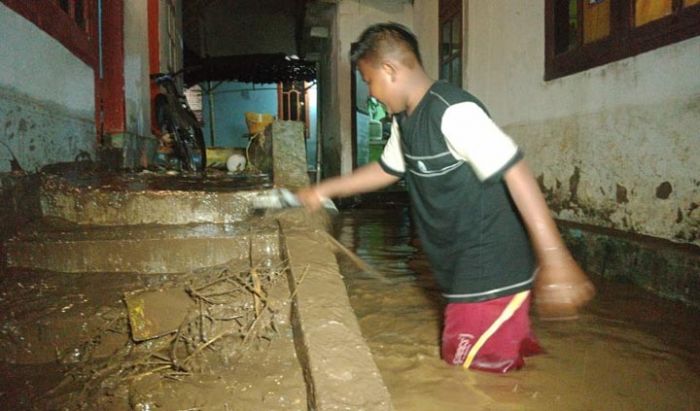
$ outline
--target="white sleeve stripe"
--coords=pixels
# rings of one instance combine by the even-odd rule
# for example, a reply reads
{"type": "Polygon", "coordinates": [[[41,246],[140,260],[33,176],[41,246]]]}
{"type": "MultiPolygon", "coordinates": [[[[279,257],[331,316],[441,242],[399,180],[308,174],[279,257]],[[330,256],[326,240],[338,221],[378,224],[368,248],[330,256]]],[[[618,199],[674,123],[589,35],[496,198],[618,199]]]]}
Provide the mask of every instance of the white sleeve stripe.
{"type": "Polygon", "coordinates": [[[406,157],[413,160],[427,160],[434,159],[442,157],[449,155],[453,155],[454,154],[450,151],[446,151],[441,153],[429,156],[414,156],[406,154],[405,153],[405,157],[406,157]]]}
{"type": "Polygon", "coordinates": [[[435,96],[439,99],[446,105],[449,107],[450,105],[445,98],[444,98],[439,94],[431,90],[430,93],[430,94],[435,96]]]}
{"type": "Polygon", "coordinates": [[[501,170],[513,157],[519,151],[514,141],[498,127],[479,106],[471,102],[464,102],[449,106],[442,117],[441,129],[445,137],[448,148],[456,157],[468,161],[479,178],[483,181],[501,170]]]}
{"type": "Polygon", "coordinates": [[[457,161],[459,162],[454,163],[439,170],[427,172],[421,172],[411,169],[408,171],[416,175],[424,177],[435,177],[439,176],[444,175],[460,167],[465,162],[461,161],[457,161]]]}
{"type": "Polygon", "coordinates": [[[398,173],[405,173],[405,166],[400,141],[400,133],[397,121],[394,117],[392,122],[391,135],[385,146],[381,156],[381,160],[384,165],[398,173]]]}

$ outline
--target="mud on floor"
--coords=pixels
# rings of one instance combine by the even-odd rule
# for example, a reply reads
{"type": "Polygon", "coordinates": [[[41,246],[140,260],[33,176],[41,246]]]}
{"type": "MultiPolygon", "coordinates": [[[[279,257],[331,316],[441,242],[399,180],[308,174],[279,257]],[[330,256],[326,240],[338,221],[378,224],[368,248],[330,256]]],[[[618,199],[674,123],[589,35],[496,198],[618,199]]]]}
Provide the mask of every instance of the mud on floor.
{"type": "Polygon", "coordinates": [[[306,385],[294,350],[289,308],[291,299],[284,265],[273,267],[251,267],[247,261],[231,261],[226,264],[183,274],[158,276],[107,274],[8,273],[0,281],[0,399],[9,409],[210,410],[306,409],[306,385]]]}

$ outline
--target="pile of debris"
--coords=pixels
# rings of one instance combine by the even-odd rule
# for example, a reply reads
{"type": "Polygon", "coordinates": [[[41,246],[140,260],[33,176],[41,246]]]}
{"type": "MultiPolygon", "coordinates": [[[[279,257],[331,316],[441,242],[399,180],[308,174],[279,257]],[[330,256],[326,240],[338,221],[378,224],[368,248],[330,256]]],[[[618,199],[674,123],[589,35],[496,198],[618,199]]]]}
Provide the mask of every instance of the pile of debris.
{"type": "Polygon", "coordinates": [[[132,409],[150,409],[146,404],[147,400],[130,394],[133,386],[146,377],[159,380],[181,381],[195,375],[213,375],[232,366],[250,350],[265,347],[279,332],[278,323],[287,321],[278,301],[268,298],[271,287],[279,281],[286,281],[287,264],[274,267],[258,266],[242,269],[234,261],[226,264],[181,275],[156,289],[150,289],[127,292],[124,297],[124,308],[110,318],[103,316],[105,323],[97,335],[81,347],[81,361],[70,366],[63,381],[48,394],[53,405],[60,404],[60,409],[84,409],[99,405],[105,407],[112,402],[128,397],[132,409]],[[90,353],[108,333],[129,334],[127,342],[110,357],[92,360],[90,353]]]}

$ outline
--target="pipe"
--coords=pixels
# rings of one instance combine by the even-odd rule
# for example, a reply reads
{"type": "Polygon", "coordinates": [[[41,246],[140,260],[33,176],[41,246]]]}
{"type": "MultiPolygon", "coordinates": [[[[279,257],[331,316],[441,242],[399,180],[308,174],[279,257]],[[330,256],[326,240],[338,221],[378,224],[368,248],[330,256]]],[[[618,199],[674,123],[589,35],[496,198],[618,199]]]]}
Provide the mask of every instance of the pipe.
{"type": "Polygon", "coordinates": [[[215,125],[214,104],[214,98],[210,80],[207,80],[207,90],[209,105],[209,120],[210,142],[210,146],[213,147],[215,146],[215,133],[214,129],[215,125]]]}
{"type": "Polygon", "coordinates": [[[97,20],[98,26],[98,62],[99,78],[102,79],[104,78],[103,59],[103,44],[102,39],[103,35],[102,18],[102,0],[98,0],[98,22],[97,20]]]}

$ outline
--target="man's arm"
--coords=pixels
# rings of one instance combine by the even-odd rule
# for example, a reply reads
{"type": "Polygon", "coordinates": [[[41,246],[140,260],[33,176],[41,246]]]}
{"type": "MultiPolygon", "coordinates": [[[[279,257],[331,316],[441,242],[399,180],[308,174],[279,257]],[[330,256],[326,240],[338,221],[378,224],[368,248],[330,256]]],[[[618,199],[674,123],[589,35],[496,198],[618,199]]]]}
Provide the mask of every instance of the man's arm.
{"type": "Polygon", "coordinates": [[[539,262],[539,268],[535,286],[536,306],[543,317],[554,318],[574,318],[579,307],[591,299],[595,292],[593,285],[571,256],[561,237],[537,183],[525,162],[521,160],[504,173],[504,180],[526,226],[539,262]]]}
{"type": "Polygon", "coordinates": [[[317,185],[305,188],[296,193],[302,203],[310,210],[316,210],[321,207],[321,202],[324,198],[343,197],[373,191],[390,185],[398,181],[399,177],[395,176],[384,171],[378,162],[373,162],[355,170],[352,174],[326,179],[317,185]]]}

